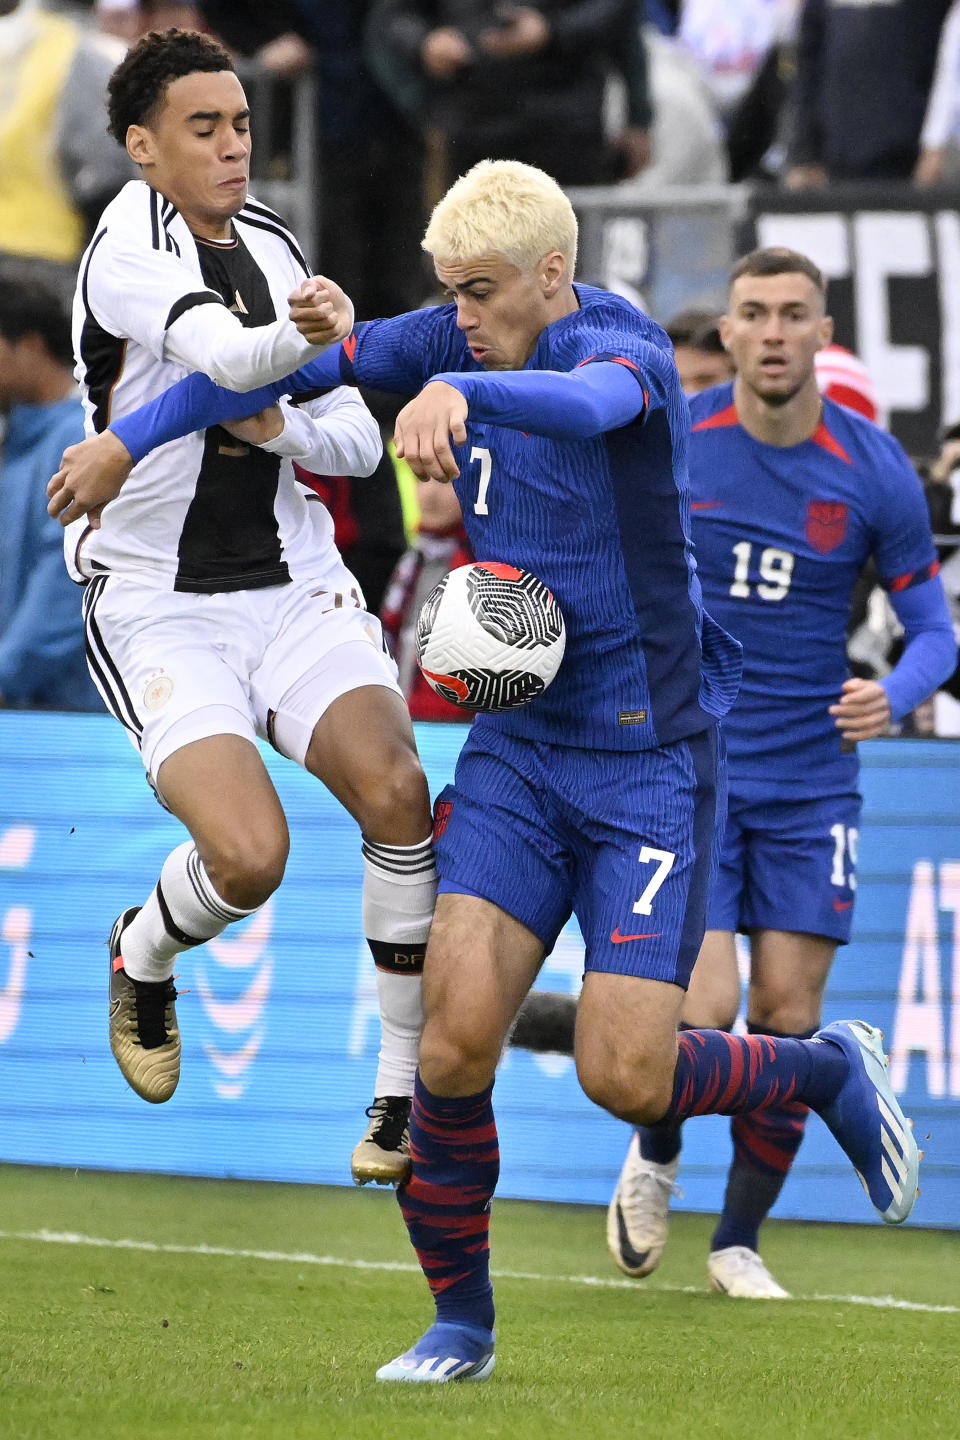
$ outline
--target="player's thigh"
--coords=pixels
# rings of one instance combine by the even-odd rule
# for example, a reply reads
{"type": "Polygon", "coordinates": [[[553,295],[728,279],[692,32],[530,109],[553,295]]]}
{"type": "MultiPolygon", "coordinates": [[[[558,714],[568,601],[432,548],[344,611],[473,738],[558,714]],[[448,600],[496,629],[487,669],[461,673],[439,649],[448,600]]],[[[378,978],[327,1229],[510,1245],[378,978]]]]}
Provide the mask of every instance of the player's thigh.
{"type": "Polygon", "coordinates": [[[784,1033],[803,1033],[819,1025],[823,995],[836,950],[836,942],[829,938],[812,934],[764,929],[751,935],[751,973],[748,1002],[748,1020],[755,1025],[767,1025],[784,1033]]]}
{"type": "Polygon", "coordinates": [[[305,760],[306,768],[323,782],[360,825],[366,837],[387,844],[414,845],[429,835],[431,822],[429,790],[419,759],[409,711],[401,694],[378,683],[361,685],[339,696],[326,708],[315,726],[305,760]]]}
{"type": "Polygon", "coordinates": [[[581,1084],[591,1100],[614,1114],[633,1123],[653,1123],[664,1115],[671,1102],[677,1055],[677,1032],[684,992],[675,984],[628,975],[596,971],[586,974],[578,1006],[575,1041],[576,1063],[581,1084]]]}
{"type": "Polygon", "coordinates": [[[794,800],[759,798],[748,812],[746,873],[740,928],[748,931],[771,930],[821,936],[840,944],[848,943],[851,930],[856,882],[855,874],[861,803],[859,794],[847,792],[794,800]]]}
{"type": "Polygon", "coordinates": [[[713,867],[718,806],[722,799],[722,760],[713,729],[666,747],[624,754],[594,754],[582,763],[581,793],[575,797],[582,810],[573,844],[577,855],[574,906],[586,944],[586,970],[633,976],[686,988],[704,937],[708,885],[713,867]]]}
{"type": "Polygon", "coordinates": [[[477,896],[449,891],[439,896],[428,943],[424,971],[425,1023],[420,1052],[420,1070],[427,1088],[446,1095],[474,1094],[491,1081],[509,1028],[544,959],[544,943],[528,928],[495,905],[477,896]]]}
{"type": "Polygon", "coordinates": [[[434,831],[440,896],[447,892],[476,896],[489,902],[535,935],[549,953],[572,909],[573,857],[555,804],[559,773],[549,762],[551,749],[505,735],[479,718],[472,725],[457,762],[453,784],[446,787],[436,801],[434,831]]]}
{"type": "Polygon", "coordinates": [[[221,735],[232,735],[254,745],[256,730],[247,677],[251,659],[261,648],[259,630],[246,611],[242,595],[198,595],[161,591],[112,576],[95,578],[88,587],[84,602],[88,654],[92,671],[110,712],[122,723],[139,750],[150,781],[158,789],[159,770],[176,751],[195,742],[221,735]]]}
{"type": "Polygon", "coordinates": [[[429,832],[429,798],[395,664],[387,653],[379,620],[360,607],[354,594],[297,584],[276,598],[274,632],[251,681],[258,728],[276,749],[318,777],[344,805],[370,837],[384,843],[416,844],[429,832]]]}
{"type": "Polygon", "coordinates": [[[737,959],[735,934],[729,930],[707,929],[691,977],[681,1017],[687,1025],[697,1028],[732,1028],[739,1010],[740,996],[740,980],[737,959]]]}

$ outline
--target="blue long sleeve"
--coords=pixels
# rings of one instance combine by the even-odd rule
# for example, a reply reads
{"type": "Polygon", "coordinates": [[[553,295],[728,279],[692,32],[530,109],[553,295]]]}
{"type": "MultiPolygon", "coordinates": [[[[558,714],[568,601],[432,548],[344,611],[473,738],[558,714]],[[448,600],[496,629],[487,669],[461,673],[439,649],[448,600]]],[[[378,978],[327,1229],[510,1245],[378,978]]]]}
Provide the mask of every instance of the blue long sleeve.
{"type": "Polygon", "coordinates": [[[336,345],[288,376],[255,390],[239,393],[220,387],[207,376],[199,372],[192,374],[140,408],[111,422],[110,427],[138,462],[157,447],[179,437],[226,421],[244,418],[255,414],[274,403],[283,395],[337,386],[344,382],[341,372],[341,345],[336,345]]]}
{"type": "Polygon", "coordinates": [[[898,719],[907,714],[947,680],[956,668],[958,652],[942,580],[936,576],[918,585],[890,595],[890,601],[905,631],[905,648],[902,656],[892,671],[881,682],[887,693],[893,718],[898,719]]]}
{"type": "MultiPolygon", "coordinates": [[[[472,417],[558,439],[586,438],[626,424],[641,413],[647,401],[638,370],[623,362],[599,360],[569,373],[546,371],[459,374],[444,372],[433,377],[456,386],[470,403],[472,417]]],[[[110,427],[137,462],[156,447],[179,437],[216,424],[253,415],[277,401],[283,395],[339,385],[354,379],[352,364],[339,344],[282,380],[241,394],[222,388],[200,372],[191,375],[139,409],[112,421],[110,427]]]]}
{"type": "Polygon", "coordinates": [[[431,378],[457,387],[469,404],[471,419],[489,422],[558,440],[572,440],[588,438],[625,425],[642,413],[647,402],[638,371],[624,362],[602,360],[581,367],[571,372],[541,371],[442,373],[431,378]]]}

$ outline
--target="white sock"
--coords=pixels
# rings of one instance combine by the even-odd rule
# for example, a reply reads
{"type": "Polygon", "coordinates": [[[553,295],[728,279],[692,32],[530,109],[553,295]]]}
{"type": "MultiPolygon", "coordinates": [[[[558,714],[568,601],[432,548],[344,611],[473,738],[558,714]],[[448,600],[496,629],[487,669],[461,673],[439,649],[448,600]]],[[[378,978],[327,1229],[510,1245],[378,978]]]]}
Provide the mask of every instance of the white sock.
{"type": "Polygon", "coordinates": [[[381,1044],[374,1096],[412,1096],[423,1020],[422,987],[423,958],[436,896],[436,874],[431,837],[414,846],[388,846],[364,838],[363,928],[377,968],[377,983],[381,1017],[381,1044]]]}
{"type": "Polygon", "coordinates": [[[176,955],[221,934],[229,924],[255,912],[230,906],[217,894],[191,839],[175,849],[165,861],[156,887],[147,901],[122,934],[121,953],[125,971],[133,980],[154,982],[164,981],[172,975],[176,955]]]}

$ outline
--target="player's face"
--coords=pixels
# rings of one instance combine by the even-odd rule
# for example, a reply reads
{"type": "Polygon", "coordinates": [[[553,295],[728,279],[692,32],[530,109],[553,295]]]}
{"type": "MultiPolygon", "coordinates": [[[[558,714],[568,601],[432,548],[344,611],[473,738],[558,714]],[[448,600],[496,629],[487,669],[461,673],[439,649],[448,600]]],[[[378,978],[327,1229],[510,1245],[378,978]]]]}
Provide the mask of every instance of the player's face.
{"type": "Polygon", "coordinates": [[[558,315],[554,311],[557,293],[557,260],[561,275],[565,277],[565,267],[559,255],[546,257],[535,269],[521,270],[502,257],[489,254],[476,260],[448,266],[435,263],[436,274],[445,291],[457,303],[457,323],[475,360],[491,371],[521,369],[532,354],[542,330],[558,315]]]}
{"type": "Polygon", "coordinates": [[[209,73],[197,72],[173,80],[167,88],[165,100],[150,126],[131,126],[127,145],[133,159],[142,166],[144,179],[175,205],[194,232],[207,238],[220,238],[229,233],[229,222],[246,201],[250,155],[249,110],[239,78],[229,70],[209,73]]]}
{"type": "Polygon", "coordinates": [[[732,285],[728,314],[720,319],[720,334],[733,362],[740,381],[771,406],[785,404],[806,386],[816,386],[814,356],[832,337],[832,321],[825,316],[823,296],[813,281],[801,272],[767,276],[741,276],[732,285]]]}
{"type": "Polygon", "coordinates": [[[733,373],[733,365],[728,353],[715,350],[704,350],[688,345],[676,345],[674,355],[684,394],[692,396],[706,389],[730,380],[733,373]]]}

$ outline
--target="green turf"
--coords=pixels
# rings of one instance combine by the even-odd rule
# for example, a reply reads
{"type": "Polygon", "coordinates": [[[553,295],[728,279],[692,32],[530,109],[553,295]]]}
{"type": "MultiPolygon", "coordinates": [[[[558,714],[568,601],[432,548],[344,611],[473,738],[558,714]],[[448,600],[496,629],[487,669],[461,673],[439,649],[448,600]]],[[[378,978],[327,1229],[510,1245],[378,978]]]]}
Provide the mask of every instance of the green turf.
{"type": "MultiPolygon", "coordinates": [[[[665,1260],[651,1281],[605,1287],[575,1283],[570,1277],[617,1279],[604,1248],[602,1211],[502,1201],[494,1214],[495,1268],[550,1278],[498,1280],[498,1368],[488,1385],[376,1386],[374,1368],[416,1339],[431,1311],[419,1274],[234,1255],[155,1253],[0,1238],[0,1438],[12,1440],[393,1440],[639,1436],[657,1440],[756,1435],[776,1440],[919,1440],[960,1435],[960,1314],[869,1308],[844,1301],[738,1302],[709,1295],[703,1287],[709,1218],[677,1214],[665,1260]]],[[[412,1257],[392,1197],[387,1193],[0,1167],[0,1230],[70,1232],[96,1237],[409,1264],[412,1257]]],[[[960,1306],[960,1235],[779,1223],[767,1228],[764,1255],[780,1280],[798,1294],[887,1296],[929,1305],[960,1306]]]]}

